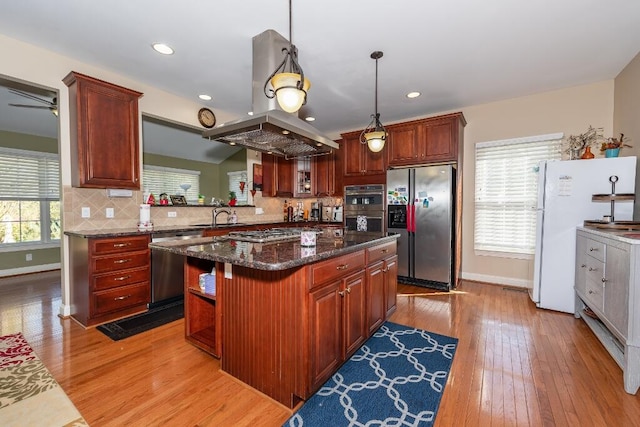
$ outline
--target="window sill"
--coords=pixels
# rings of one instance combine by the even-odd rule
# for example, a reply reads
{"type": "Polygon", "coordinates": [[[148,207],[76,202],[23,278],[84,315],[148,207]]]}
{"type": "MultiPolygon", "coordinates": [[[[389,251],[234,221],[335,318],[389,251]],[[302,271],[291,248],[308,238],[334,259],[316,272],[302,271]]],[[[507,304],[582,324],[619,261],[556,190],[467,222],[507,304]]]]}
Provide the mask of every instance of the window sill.
{"type": "Polygon", "coordinates": [[[15,252],[32,250],[36,250],[56,248],[60,248],[60,242],[51,242],[47,243],[27,243],[5,244],[0,244],[0,253],[9,252],[15,252]]]}
{"type": "Polygon", "coordinates": [[[482,250],[475,250],[475,256],[487,256],[501,258],[515,259],[530,260],[534,260],[534,254],[527,254],[507,252],[488,251],[482,250]]]}

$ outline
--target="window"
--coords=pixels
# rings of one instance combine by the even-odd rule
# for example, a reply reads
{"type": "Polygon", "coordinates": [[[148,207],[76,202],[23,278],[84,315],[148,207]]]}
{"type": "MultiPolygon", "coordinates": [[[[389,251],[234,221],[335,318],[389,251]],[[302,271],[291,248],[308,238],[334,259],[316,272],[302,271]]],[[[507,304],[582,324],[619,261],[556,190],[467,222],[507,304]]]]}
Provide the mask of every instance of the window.
{"type": "Polygon", "coordinates": [[[561,156],[561,148],[562,134],[550,134],[538,136],[480,143],[476,144],[475,207],[475,220],[474,247],[476,251],[520,255],[534,254],[536,225],[537,181],[537,171],[539,160],[559,160],[561,156]]]}
{"type": "Polygon", "coordinates": [[[200,171],[189,170],[147,165],[143,165],[143,185],[145,194],[153,193],[157,201],[159,195],[165,193],[168,195],[184,195],[188,202],[192,204],[197,204],[198,198],[200,191],[199,187],[200,171]]]}
{"type": "Polygon", "coordinates": [[[246,186],[247,182],[247,171],[238,171],[236,172],[229,172],[227,173],[229,181],[229,192],[235,192],[237,201],[237,204],[246,204],[248,201],[248,187],[246,186]]]}
{"type": "Polygon", "coordinates": [[[60,186],[59,163],[57,154],[5,148],[0,147],[0,222],[0,247],[5,248],[28,244],[58,244],[61,236],[59,190],[60,186]]]}

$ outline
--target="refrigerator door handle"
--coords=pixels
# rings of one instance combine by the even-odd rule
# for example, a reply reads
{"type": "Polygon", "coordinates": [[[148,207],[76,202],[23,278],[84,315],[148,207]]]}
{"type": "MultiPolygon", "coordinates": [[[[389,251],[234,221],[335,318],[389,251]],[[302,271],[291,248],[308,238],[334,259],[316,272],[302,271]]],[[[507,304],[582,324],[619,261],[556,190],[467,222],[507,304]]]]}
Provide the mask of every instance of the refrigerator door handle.
{"type": "Polygon", "coordinates": [[[407,232],[411,232],[411,224],[412,220],[411,213],[411,207],[412,206],[408,205],[406,207],[406,213],[407,217],[406,226],[407,232]]]}
{"type": "Polygon", "coordinates": [[[416,208],[415,204],[413,204],[411,205],[412,215],[412,229],[411,231],[415,233],[416,231],[416,223],[415,218],[416,212],[416,208]]]}

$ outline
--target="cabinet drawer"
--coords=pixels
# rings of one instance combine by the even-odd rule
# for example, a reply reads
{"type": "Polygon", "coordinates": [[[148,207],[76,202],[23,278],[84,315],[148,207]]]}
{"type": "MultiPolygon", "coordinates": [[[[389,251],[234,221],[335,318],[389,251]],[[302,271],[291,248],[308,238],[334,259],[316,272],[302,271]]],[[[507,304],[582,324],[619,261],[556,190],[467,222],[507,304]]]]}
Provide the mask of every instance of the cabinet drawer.
{"type": "Polygon", "coordinates": [[[602,311],[603,309],[603,289],[601,280],[596,281],[588,279],[586,285],[586,301],[590,308],[595,309],[602,311]]]}
{"type": "Polygon", "coordinates": [[[144,251],[131,253],[125,253],[109,256],[92,258],[93,270],[94,273],[103,272],[108,272],[120,270],[129,269],[140,267],[148,267],[150,264],[150,254],[148,249],[144,251]]]}
{"type": "Polygon", "coordinates": [[[394,241],[372,247],[366,249],[367,257],[367,265],[384,258],[390,256],[396,252],[396,241],[394,241]]]}
{"type": "Polygon", "coordinates": [[[135,283],[149,281],[149,277],[150,275],[148,266],[132,270],[128,270],[99,275],[95,275],[93,278],[93,290],[96,291],[108,289],[133,284],[135,283]]]}
{"type": "Polygon", "coordinates": [[[100,255],[112,253],[119,253],[127,251],[137,251],[149,248],[148,247],[149,241],[149,236],[145,235],[140,236],[132,236],[115,238],[101,239],[90,239],[91,255],[100,255]]]}
{"type": "Polygon", "coordinates": [[[123,309],[132,306],[144,304],[150,302],[150,286],[148,281],[141,283],[119,287],[105,291],[97,292],[92,295],[93,315],[95,316],[123,309]]]}
{"type": "Polygon", "coordinates": [[[311,266],[311,275],[312,277],[311,288],[339,277],[343,277],[348,274],[354,271],[363,269],[365,264],[365,254],[363,250],[357,252],[324,261],[311,266]]]}
{"type": "Polygon", "coordinates": [[[594,240],[588,239],[586,246],[586,253],[590,256],[600,261],[605,262],[605,244],[594,240]]]}

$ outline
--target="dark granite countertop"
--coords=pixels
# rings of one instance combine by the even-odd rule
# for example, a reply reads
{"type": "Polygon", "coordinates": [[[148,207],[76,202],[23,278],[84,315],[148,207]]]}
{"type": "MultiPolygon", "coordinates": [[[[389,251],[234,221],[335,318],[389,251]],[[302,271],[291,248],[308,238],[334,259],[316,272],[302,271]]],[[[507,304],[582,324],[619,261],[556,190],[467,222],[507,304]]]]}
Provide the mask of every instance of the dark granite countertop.
{"type": "MultiPolygon", "coordinates": [[[[64,231],[64,235],[86,238],[100,238],[145,235],[156,233],[171,232],[182,232],[198,230],[202,230],[214,228],[208,224],[199,224],[197,225],[187,225],[155,226],[153,230],[139,231],[136,227],[126,228],[121,228],[90,230],[64,231]]],[[[215,229],[231,229],[236,227],[249,226],[264,226],[268,228],[292,224],[288,222],[271,222],[259,223],[218,224],[215,229]]],[[[340,225],[340,222],[326,222],[304,221],[294,223],[302,227],[309,226],[317,226],[340,225]]]]}
{"type": "Polygon", "coordinates": [[[374,245],[394,241],[400,235],[391,235],[384,237],[362,237],[358,239],[351,238],[347,239],[340,238],[318,237],[316,247],[302,247],[299,239],[289,241],[269,243],[252,243],[233,240],[225,236],[196,238],[185,241],[173,241],[152,243],[148,246],[154,250],[162,250],[187,256],[249,267],[261,270],[284,270],[312,263],[356,251],[374,245]]]}

